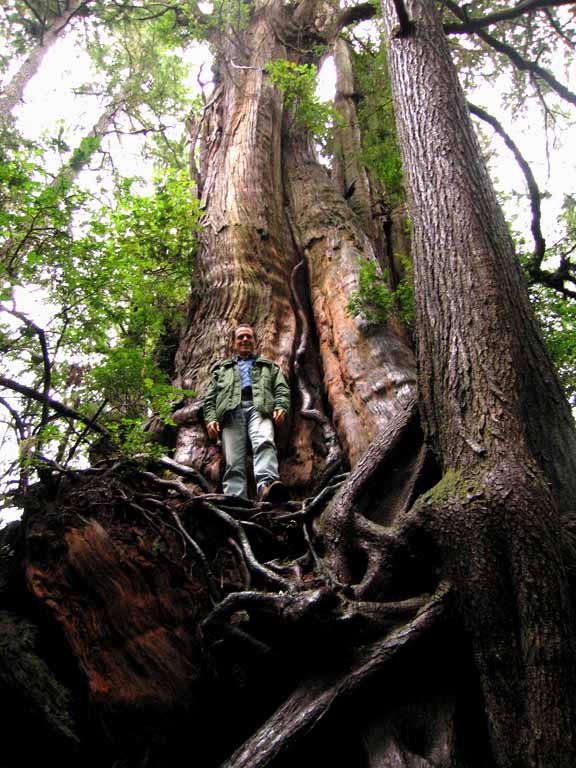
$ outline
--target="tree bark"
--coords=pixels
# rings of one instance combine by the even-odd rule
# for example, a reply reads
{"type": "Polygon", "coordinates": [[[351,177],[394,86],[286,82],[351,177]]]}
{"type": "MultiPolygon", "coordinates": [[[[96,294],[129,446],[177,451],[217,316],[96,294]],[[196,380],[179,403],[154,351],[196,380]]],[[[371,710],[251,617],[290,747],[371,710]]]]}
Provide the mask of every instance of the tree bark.
{"type": "MultiPolygon", "coordinates": [[[[87,727],[94,742],[104,729],[114,750],[112,763],[161,768],[189,740],[197,763],[209,766],[315,766],[322,762],[355,766],[421,768],[568,768],[574,765],[574,627],[565,532],[572,522],[574,428],[529,308],[511,243],[481,160],[433,0],[409,0],[397,31],[398,2],[384,0],[383,8],[411,219],[417,314],[417,365],[401,331],[351,318],[345,310],[357,280],[360,259],[376,259],[365,211],[318,163],[310,138],[299,129],[263,68],[274,56],[305,62],[316,34],[314,1],[287,8],[275,0],[252,7],[245,28],[222,30],[215,64],[216,88],[202,127],[201,182],[205,222],[186,330],[178,353],[178,385],[203,392],[213,363],[228,353],[228,340],[235,321],[251,321],[259,331],[260,349],[290,372],[296,402],[282,472],[301,497],[280,507],[203,492],[207,487],[157,475],[135,462],[104,463],[82,473],[48,473],[34,504],[30,496],[17,563],[11,566],[12,596],[24,591],[52,630],[57,626],[86,689],[86,708],[105,728],[87,727]],[[308,497],[316,475],[336,463],[341,446],[352,472],[308,497]]],[[[206,444],[197,397],[175,413],[178,424],[177,463],[163,465],[189,479],[183,465],[195,465],[217,485],[219,450],[206,444]]]]}
{"type": "Polygon", "coordinates": [[[310,284],[310,294],[324,372],[324,386],[330,403],[336,430],[347,452],[351,465],[355,465],[378,433],[413,398],[415,389],[415,371],[412,351],[401,334],[390,325],[376,326],[349,314],[347,306],[353,292],[358,289],[358,277],[362,261],[375,261],[376,257],[372,243],[361,222],[328,177],[325,170],[317,161],[306,137],[293,132],[287,138],[286,181],[291,213],[298,242],[307,259],[310,284]]]}
{"type": "Polygon", "coordinates": [[[445,476],[435,490],[419,504],[424,523],[443,554],[443,571],[457,587],[459,608],[473,640],[475,657],[486,703],[493,752],[497,765],[566,766],[574,764],[574,717],[572,695],[572,610],[560,527],[573,516],[575,438],[573,422],[533,319],[507,230],[485,169],[433,2],[417,0],[406,5],[415,29],[410,36],[395,36],[393,3],[382,3],[388,38],[389,60],[412,225],[417,313],[420,404],[427,436],[445,476]]]}
{"type": "Polygon", "coordinates": [[[374,228],[373,204],[368,174],[361,160],[361,133],[356,110],[356,99],[358,95],[356,91],[352,55],[349,45],[344,39],[338,37],[334,44],[334,60],[337,77],[334,106],[343,122],[342,126],[337,126],[335,132],[335,150],[332,165],[332,176],[341,194],[346,195],[351,207],[362,223],[364,230],[375,241],[376,235],[374,228]]]}
{"type": "MultiPolygon", "coordinates": [[[[293,121],[287,118],[282,139],[283,97],[264,73],[265,64],[277,58],[298,58],[298,48],[284,43],[294,21],[285,15],[289,12],[272,3],[263,14],[256,8],[248,30],[244,34],[243,59],[230,43],[218,54],[216,96],[206,114],[201,155],[202,201],[205,208],[204,227],[195,276],[188,325],[177,356],[177,385],[203,393],[212,364],[229,353],[228,341],[235,322],[244,321],[256,324],[262,354],[273,357],[292,377],[296,408],[291,444],[283,463],[285,474],[295,486],[307,486],[323,467],[334,460],[329,415],[349,463],[355,464],[381,426],[413,396],[415,373],[412,353],[400,332],[387,328],[381,338],[375,329],[347,314],[347,303],[357,284],[361,259],[375,259],[374,251],[364,227],[319,164],[305,136],[300,136],[293,121]],[[324,392],[329,402],[329,414],[324,413],[324,392]],[[275,33],[281,20],[284,26],[282,37],[275,33]],[[313,351],[319,345],[321,368],[313,351]],[[325,446],[319,451],[313,447],[313,440],[325,446]],[[309,352],[304,366],[302,348],[309,352]]],[[[199,399],[183,407],[175,416],[179,429],[176,457],[182,463],[194,464],[216,483],[219,471],[218,454],[205,442],[199,415],[199,399]]],[[[312,9],[300,7],[293,13],[301,25],[312,9]]]]}
{"type": "MultiPolygon", "coordinates": [[[[297,319],[290,287],[292,274],[298,260],[284,211],[281,172],[281,153],[282,95],[273,85],[264,69],[266,63],[276,58],[287,58],[286,48],[275,36],[274,25],[282,15],[281,3],[255,5],[248,29],[241,33],[241,45],[230,39],[222,43],[215,64],[215,95],[205,112],[201,151],[203,229],[193,282],[188,325],[177,355],[177,384],[197,392],[200,397],[175,414],[179,427],[176,460],[197,466],[215,483],[219,477],[219,455],[215,447],[207,446],[200,416],[201,397],[207,385],[211,368],[218,360],[230,355],[232,333],[237,322],[249,322],[257,328],[259,352],[277,362],[288,375],[297,331],[297,319]]],[[[310,482],[313,452],[308,446],[298,482],[310,482]]]]}

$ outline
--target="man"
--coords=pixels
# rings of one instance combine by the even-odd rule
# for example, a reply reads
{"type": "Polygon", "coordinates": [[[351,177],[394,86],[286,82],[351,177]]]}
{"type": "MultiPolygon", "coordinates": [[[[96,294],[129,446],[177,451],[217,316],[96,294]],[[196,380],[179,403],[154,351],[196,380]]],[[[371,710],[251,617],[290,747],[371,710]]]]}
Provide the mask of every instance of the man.
{"type": "Polygon", "coordinates": [[[254,475],[260,499],[275,502],[287,500],[287,489],[279,480],[277,452],[274,440],[274,425],[278,426],[284,422],[290,406],[290,394],[288,385],[279,367],[274,363],[256,354],[256,340],[253,327],[243,324],[236,329],[234,337],[235,356],[216,365],[212,372],[212,378],[203,402],[203,409],[209,437],[215,441],[221,434],[226,467],[223,479],[224,493],[247,498],[246,461],[247,438],[252,446],[254,475]]]}

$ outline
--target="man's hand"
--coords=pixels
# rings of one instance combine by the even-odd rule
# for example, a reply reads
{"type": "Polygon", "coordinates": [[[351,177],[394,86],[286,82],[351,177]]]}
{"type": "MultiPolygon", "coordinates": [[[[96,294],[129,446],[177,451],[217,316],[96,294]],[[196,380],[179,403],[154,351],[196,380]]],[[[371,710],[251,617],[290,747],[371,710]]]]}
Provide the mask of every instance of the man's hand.
{"type": "Polygon", "coordinates": [[[219,435],[221,430],[220,425],[217,421],[212,421],[207,423],[207,429],[209,438],[214,441],[217,441],[219,435]]]}
{"type": "Polygon", "coordinates": [[[284,421],[286,417],[286,411],[280,408],[278,408],[273,411],[273,421],[276,426],[280,426],[284,421]]]}

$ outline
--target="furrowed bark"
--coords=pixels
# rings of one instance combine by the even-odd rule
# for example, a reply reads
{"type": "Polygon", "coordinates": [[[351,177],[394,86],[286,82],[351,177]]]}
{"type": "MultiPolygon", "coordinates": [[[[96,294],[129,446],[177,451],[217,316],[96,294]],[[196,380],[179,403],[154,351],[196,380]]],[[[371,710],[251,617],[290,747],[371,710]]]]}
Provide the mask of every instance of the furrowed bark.
{"type": "MultiPolygon", "coordinates": [[[[282,18],[281,3],[274,2],[255,7],[248,30],[242,34],[244,45],[236,49],[230,44],[220,52],[216,66],[217,75],[216,96],[206,115],[201,150],[202,201],[205,211],[203,222],[204,227],[193,282],[188,326],[177,354],[177,384],[202,394],[208,382],[211,366],[230,353],[229,345],[234,325],[240,321],[253,323],[257,330],[259,351],[279,364],[290,377],[294,352],[304,330],[295,309],[297,298],[291,294],[291,277],[300,257],[296,251],[284,209],[284,195],[281,171],[281,137],[283,95],[272,83],[263,67],[272,60],[288,57],[286,45],[278,39],[274,29],[282,18]]],[[[218,453],[205,442],[199,416],[200,400],[195,400],[175,415],[179,427],[176,457],[179,462],[195,465],[215,483],[219,473],[218,453]]],[[[283,461],[294,485],[309,484],[323,467],[323,458],[312,447],[313,424],[298,417],[298,399],[294,402],[292,453],[283,461]]],[[[316,364],[312,358],[307,365],[313,370],[316,364]]]]}
{"type": "Polygon", "coordinates": [[[375,256],[371,242],[358,219],[315,158],[306,138],[293,133],[288,137],[285,175],[291,214],[298,242],[307,259],[311,299],[318,336],[324,372],[324,383],[333,414],[335,428],[353,466],[362,455],[375,435],[413,398],[415,387],[415,372],[412,352],[405,341],[390,325],[374,327],[365,321],[351,316],[347,310],[349,299],[358,286],[358,276],[362,260],[373,261],[375,256]]]}
{"type": "MultiPolygon", "coordinates": [[[[428,511],[425,525],[442,552],[443,571],[454,584],[461,615],[473,639],[474,654],[485,698],[493,752],[498,765],[568,766],[574,763],[574,718],[571,677],[572,613],[561,534],[561,517],[570,519],[573,500],[574,427],[556,376],[539,337],[507,230],[488,178],[433,3],[418,0],[407,5],[416,26],[413,36],[398,39],[387,21],[389,59],[413,231],[413,252],[417,314],[420,403],[426,432],[445,476],[421,503],[428,511]]],[[[393,6],[383,3],[385,19],[393,18],[393,6]]]]}

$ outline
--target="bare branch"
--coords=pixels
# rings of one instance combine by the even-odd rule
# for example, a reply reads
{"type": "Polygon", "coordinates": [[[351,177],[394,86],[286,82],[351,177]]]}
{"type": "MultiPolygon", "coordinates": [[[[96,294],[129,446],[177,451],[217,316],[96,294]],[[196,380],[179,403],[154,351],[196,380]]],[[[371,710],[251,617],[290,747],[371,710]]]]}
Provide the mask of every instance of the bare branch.
{"type": "Polygon", "coordinates": [[[572,274],[573,266],[569,258],[569,254],[564,254],[557,269],[553,271],[542,270],[542,265],[546,252],[546,244],[541,229],[541,197],[539,189],[529,165],[523,157],[515,143],[495,118],[479,107],[468,103],[471,113],[489,123],[503,139],[505,143],[512,152],[525,177],[530,197],[532,216],[531,229],[534,240],[534,251],[527,268],[529,278],[531,282],[540,284],[556,290],[566,298],[576,299],[576,292],[566,287],[565,282],[575,282],[572,274]]]}
{"type": "Polygon", "coordinates": [[[346,27],[374,18],[377,12],[375,4],[368,2],[364,3],[347,8],[340,13],[336,19],[335,26],[335,34],[346,27]]]}
{"type": "Polygon", "coordinates": [[[491,125],[512,152],[524,175],[529,192],[532,214],[531,230],[534,241],[534,252],[531,260],[533,265],[539,267],[545,255],[546,245],[541,228],[541,197],[539,189],[531,169],[518,147],[497,119],[481,108],[468,102],[470,112],[491,125]]]}
{"type": "Polygon", "coordinates": [[[80,444],[84,439],[90,430],[93,424],[95,424],[108,402],[105,398],[104,400],[92,418],[89,424],[86,424],[85,428],[78,436],[74,444],[70,449],[66,461],[66,465],[68,465],[74,456],[80,444]]]}
{"type": "MultiPolygon", "coordinates": [[[[562,98],[572,104],[576,106],[576,94],[574,93],[561,83],[549,72],[534,62],[530,62],[520,55],[516,49],[481,30],[476,30],[476,34],[489,46],[498,52],[508,57],[513,64],[521,71],[527,71],[546,82],[548,86],[562,98]]],[[[467,18],[466,13],[456,4],[451,0],[446,0],[446,5],[455,15],[464,20],[467,18]]]]}
{"type": "MultiPolygon", "coordinates": [[[[40,15],[34,5],[28,2],[28,0],[23,0],[24,5],[29,9],[40,25],[43,35],[46,25],[46,18],[40,15]]],[[[41,37],[40,40],[41,43],[41,37]]]]}
{"type": "Polygon", "coordinates": [[[79,412],[52,398],[32,388],[17,382],[4,376],[0,376],[0,386],[4,387],[13,391],[17,392],[25,397],[47,405],[60,416],[76,420],[88,425],[94,431],[109,437],[110,433],[104,428],[79,412]]]}
{"type": "Polygon", "coordinates": [[[9,413],[12,418],[13,422],[13,428],[20,440],[25,439],[26,435],[26,428],[24,423],[17,411],[13,408],[5,398],[0,397],[0,403],[9,413]]]}
{"type": "Polygon", "coordinates": [[[576,45],[573,40],[570,36],[566,34],[564,30],[558,22],[552,15],[548,9],[545,12],[545,14],[548,19],[550,25],[556,33],[568,47],[575,51],[576,45]]]}
{"type": "MultiPolygon", "coordinates": [[[[43,362],[43,396],[47,399],[51,386],[52,364],[50,358],[46,337],[44,330],[27,317],[25,314],[17,310],[0,305],[0,312],[3,311],[15,317],[25,324],[25,326],[32,330],[38,337],[41,349],[43,362]]],[[[41,422],[38,429],[42,429],[47,424],[49,415],[49,408],[46,400],[43,401],[41,422]]]]}
{"type": "Polygon", "coordinates": [[[466,10],[455,3],[448,0],[445,5],[462,20],[463,24],[448,24],[444,25],[444,31],[448,34],[467,34],[503,21],[512,20],[537,10],[566,5],[572,5],[574,0],[529,0],[526,2],[522,2],[508,9],[496,12],[483,17],[469,18],[466,10]]]}

